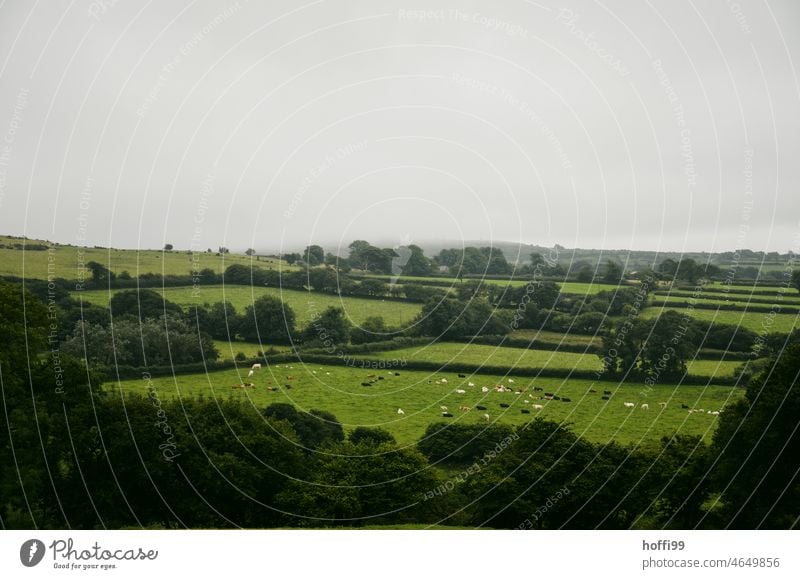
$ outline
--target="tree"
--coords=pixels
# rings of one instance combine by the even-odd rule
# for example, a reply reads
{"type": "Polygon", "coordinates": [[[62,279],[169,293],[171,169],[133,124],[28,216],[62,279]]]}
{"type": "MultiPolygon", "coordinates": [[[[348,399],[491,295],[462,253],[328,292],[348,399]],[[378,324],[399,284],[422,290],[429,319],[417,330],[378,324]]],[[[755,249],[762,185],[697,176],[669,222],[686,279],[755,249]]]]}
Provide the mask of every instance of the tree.
{"type": "Polygon", "coordinates": [[[318,245],[308,245],[304,251],[304,259],[308,267],[315,267],[324,264],[325,254],[324,249],[318,245]]]}
{"type": "Polygon", "coordinates": [[[292,265],[298,262],[302,259],[302,256],[298,253],[288,253],[290,254],[285,254],[282,256],[284,260],[288,263],[286,264],[292,265]]]}
{"type": "Polygon", "coordinates": [[[800,270],[794,270],[792,276],[791,281],[792,279],[792,284],[800,293],[800,270]]]}
{"type": "Polygon", "coordinates": [[[299,439],[300,443],[305,451],[311,451],[327,445],[331,445],[344,439],[344,432],[340,422],[333,414],[325,411],[312,409],[308,412],[298,412],[293,405],[285,403],[276,403],[270,405],[263,410],[263,416],[278,420],[284,420],[291,424],[299,439]]]}
{"type": "Polygon", "coordinates": [[[379,316],[370,316],[364,320],[364,322],[352,329],[350,338],[352,344],[361,344],[382,341],[388,338],[386,326],[383,318],[379,316]]]}
{"type": "Polygon", "coordinates": [[[612,260],[607,260],[604,274],[603,281],[610,284],[619,284],[623,277],[623,271],[621,266],[612,260]]]}
{"type": "Polygon", "coordinates": [[[246,340],[270,343],[287,343],[295,331],[295,315],[291,307],[275,297],[269,295],[265,295],[256,299],[252,305],[248,305],[240,322],[239,332],[246,340]]]}
{"type": "Polygon", "coordinates": [[[365,443],[377,445],[386,444],[396,444],[395,437],[389,432],[380,428],[374,428],[361,426],[357,426],[350,434],[349,437],[350,442],[356,445],[365,443]]]}
{"type": "Polygon", "coordinates": [[[169,243],[168,243],[164,245],[164,250],[167,251],[172,251],[173,249],[173,245],[169,243]]]}
{"type": "Polygon", "coordinates": [[[313,317],[311,322],[303,332],[302,338],[304,343],[311,345],[321,344],[325,347],[347,344],[350,338],[351,324],[347,319],[343,309],[330,306],[320,314],[317,314],[313,317]]]}
{"type": "Polygon", "coordinates": [[[254,255],[256,253],[254,249],[253,248],[249,248],[245,251],[245,255],[250,256],[254,255]]]}
{"type": "Polygon", "coordinates": [[[800,414],[800,389],[797,384],[800,373],[800,344],[795,343],[788,346],[779,357],[771,359],[769,367],[748,385],[744,398],[726,407],[720,417],[719,424],[712,441],[712,454],[717,457],[716,465],[712,473],[715,489],[722,492],[721,524],[739,529],[789,529],[795,527],[800,513],[800,479],[796,476],[800,469],[800,431],[797,427],[797,418],[800,414]]]}
{"type": "Polygon", "coordinates": [[[413,244],[406,247],[411,252],[406,263],[402,268],[403,275],[424,276],[431,274],[431,262],[424,254],[423,250],[418,246],[413,244]]]}
{"type": "Polygon", "coordinates": [[[229,248],[222,246],[221,245],[218,249],[218,253],[223,254],[228,254],[229,252],[229,248]]]}
{"type": "Polygon", "coordinates": [[[115,280],[115,274],[98,262],[91,261],[86,264],[86,266],[91,272],[93,284],[97,287],[108,286],[115,280]]]}
{"type": "Polygon", "coordinates": [[[171,315],[178,317],[183,316],[183,310],[179,305],[169,301],[156,291],[148,289],[132,290],[120,291],[114,294],[109,303],[110,310],[115,317],[132,316],[142,320],[149,319],[157,319],[164,315],[171,315]]]}

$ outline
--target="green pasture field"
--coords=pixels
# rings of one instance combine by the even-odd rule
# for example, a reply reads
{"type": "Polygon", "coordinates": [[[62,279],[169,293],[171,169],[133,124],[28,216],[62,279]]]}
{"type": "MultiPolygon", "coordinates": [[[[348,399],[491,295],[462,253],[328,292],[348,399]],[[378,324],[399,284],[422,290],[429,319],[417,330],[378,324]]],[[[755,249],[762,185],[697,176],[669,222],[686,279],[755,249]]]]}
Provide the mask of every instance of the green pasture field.
{"type": "Polygon", "coordinates": [[[439,342],[424,346],[400,349],[381,352],[370,352],[357,357],[380,359],[395,359],[432,362],[444,364],[450,363],[491,366],[501,366],[511,368],[571,369],[592,371],[602,369],[600,358],[595,354],[588,354],[507,347],[500,347],[489,345],[439,342]]]}
{"type": "MultiPolygon", "coordinates": [[[[362,323],[369,316],[382,316],[389,327],[408,325],[421,310],[421,305],[413,303],[351,297],[340,297],[332,295],[298,290],[283,290],[279,288],[256,287],[232,285],[208,285],[210,286],[158,288],[154,290],[162,294],[167,300],[185,307],[198,304],[230,301],[239,313],[243,313],[246,307],[261,295],[271,295],[281,299],[293,309],[298,327],[306,326],[315,313],[321,313],[329,306],[342,307],[354,324],[362,323]]],[[[111,294],[105,290],[93,290],[72,293],[76,297],[81,296],[84,300],[107,307],[111,294]]],[[[112,290],[113,293],[124,290],[112,290]]]]}
{"type": "MultiPolygon", "coordinates": [[[[332,412],[348,431],[358,426],[379,427],[390,431],[402,445],[410,445],[420,438],[429,424],[443,420],[469,424],[484,422],[483,413],[489,414],[491,421],[521,426],[536,416],[570,424],[574,432],[592,441],[654,444],[662,437],[676,433],[711,437],[719,417],[702,413],[689,414],[681,405],[717,411],[741,397],[743,390],[731,387],[715,386],[680,386],[661,384],[648,388],[641,384],[621,384],[581,380],[514,378],[514,387],[529,390],[524,394],[490,392],[481,394],[481,387],[508,381],[508,377],[475,375],[460,380],[453,372],[436,373],[407,371],[403,368],[364,369],[357,367],[294,363],[266,366],[251,378],[247,378],[248,367],[210,373],[152,378],[152,384],[160,398],[200,396],[246,400],[260,409],[276,402],[292,403],[302,410],[318,409],[332,412]],[[533,386],[570,398],[573,402],[539,400],[533,386]],[[362,385],[371,374],[385,377],[368,388],[362,385]],[[521,409],[530,409],[533,402],[545,408],[522,415],[521,409]],[[243,381],[255,383],[252,389],[231,388],[243,381]],[[442,418],[441,405],[447,406],[454,418],[442,418]],[[613,392],[609,401],[600,400],[604,389],[613,392]],[[623,402],[636,402],[636,409],[625,408],[623,402]],[[522,401],[535,394],[538,398],[526,404],[522,401]],[[448,378],[448,384],[435,384],[439,378],[448,378]],[[639,408],[641,403],[649,403],[649,411],[639,408]],[[466,395],[455,394],[456,389],[466,389],[466,395]],[[459,406],[471,407],[471,411],[461,412],[459,406]],[[476,404],[486,406],[486,411],[475,409],[476,404]],[[510,408],[500,408],[501,403],[509,404],[510,408]],[[658,403],[668,403],[663,411],[658,403]]],[[[113,392],[146,394],[147,384],[139,378],[106,385],[113,392]]]]}
{"type": "Polygon", "coordinates": [[[673,308],[647,307],[642,309],[641,315],[645,318],[655,317],[668,309],[684,314],[688,314],[695,319],[722,324],[741,326],[756,332],[766,331],[780,333],[790,333],[794,327],[800,327],[800,315],[794,314],[775,314],[774,316],[767,312],[752,312],[724,310],[719,311],[706,309],[673,308]]]}
{"type": "Polygon", "coordinates": [[[558,332],[530,329],[522,329],[511,332],[509,338],[533,341],[534,340],[557,344],[562,344],[586,346],[599,346],[602,342],[602,338],[598,336],[574,334],[563,334],[558,332]]]}
{"type": "MultiPolygon", "coordinates": [[[[427,346],[368,353],[356,357],[364,359],[422,361],[444,364],[451,363],[490,366],[503,366],[512,370],[516,368],[535,369],[560,369],[590,371],[602,369],[601,359],[595,354],[552,351],[473,344],[439,342],[427,346]]],[[[688,363],[688,375],[731,377],[737,367],[741,365],[740,361],[695,360],[688,363]]]]}
{"type": "Polygon", "coordinates": [[[258,344],[253,342],[214,340],[213,341],[219,353],[219,360],[233,360],[238,352],[242,352],[249,359],[260,358],[262,350],[268,350],[273,347],[278,352],[290,351],[290,348],[285,345],[258,344]]]}
{"type": "Polygon", "coordinates": [[[710,291],[704,290],[696,296],[691,292],[683,291],[676,291],[670,292],[669,296],[665,295],[651,294],[651,297],[656,300],[660,299],[673,298],[678,301],[682,300],[686,301],[696,297],[698,301],[726,304],[733,303],[749,303],[755,305],[765,305],[768,307],[777,301],[778,296],[782,296],[780,302],[789,305],[793,305],[800,306],[800,296],[795,289],[785,290],[780,294],[780,288],[775,288],[775,291],[771,292],[767,295],[761,294],[740,294],[728,293],[715,289],[710,291]]]}
{"type": "MultiPolygon", "coordinates": [[[[707,295],[699,296],[695,303],[699,305],[719,305],[734,306],[744,311],[749,307],[764,307],[769,308],[775,304],[780,304],[790,307],[800,307],[800,300],[784,299],[779,301],[766,299],[762,301],[754,297],[754,301],[748,301],[747,296],[737,296],[731,293],[730,297],[723,297],[709,294],[707,295]]],[[[682,302],[692,303],[692,298],[691,294],[677,296],[673,294],[671,295],[651,295],[651,301],[682,302]]]]}
{"type": "MultiPolygon", "coordinates": [[[[145,273],[169,275],[190,275],[193,269],[198,270],[209,268],[220,274],[231,264],[238,264],[266,269],[294,270],[299,269],[279,260],[268,258],[255,259],[241,254],[227,254],[219,257],[214,253],[197,253],[193,255],[184,251],[179,251],[91,248],[53,244],[53,251],[43,250],[36,251],[16,249],[0,248],[0,274],[35,279],[47,279],[49,275],[70,280],[90,279],[90,275],[84,264],[94,261],[108,267],[116,274],[126,271],[133,277],[145,273]]],[[[23,240],[0,236],[0,246],[23,242],[23,240]]],[[[49,244],[45,241],[27,240],[28,244],[49,244]]]]}

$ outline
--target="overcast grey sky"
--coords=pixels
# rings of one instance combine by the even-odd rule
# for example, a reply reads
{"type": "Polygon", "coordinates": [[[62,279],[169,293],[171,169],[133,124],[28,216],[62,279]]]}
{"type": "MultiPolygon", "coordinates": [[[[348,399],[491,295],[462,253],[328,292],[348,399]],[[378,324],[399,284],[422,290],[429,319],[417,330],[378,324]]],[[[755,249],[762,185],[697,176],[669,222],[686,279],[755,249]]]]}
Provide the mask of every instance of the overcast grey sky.
{"type": "Polygon", "coordinates": [[[503,2],[452,0],[448,3],[381,1],[162,2],[107,0],[54,3],[6,0],[0,9],[0,232],[81,244],[149,248],[169,242],[180,248],[232,247],[277,250],[319,242],[331,248],[359,237],[389,245],[435,239],[516,241],[573,247],[724,251],[739,248],[800,252],[800,83],[800,3],[795,1],[503,2]]]}

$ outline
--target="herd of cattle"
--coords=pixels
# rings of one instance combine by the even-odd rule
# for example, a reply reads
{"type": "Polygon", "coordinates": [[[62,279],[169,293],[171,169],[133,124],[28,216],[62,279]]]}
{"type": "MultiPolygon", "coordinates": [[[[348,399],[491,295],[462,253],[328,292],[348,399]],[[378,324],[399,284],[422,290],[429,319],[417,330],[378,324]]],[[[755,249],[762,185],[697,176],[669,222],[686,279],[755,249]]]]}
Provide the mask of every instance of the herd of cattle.
{"type": "MultiPolygon", "coordinates": [[[[515,382],[513,378],[507,378],[507,384],[497,383],[491,387],[481,386],[480,390],[482,394],[494,393],[511,393],[521,397],[522,403],[529,406],[520,409],[520,414],[530,414],[531,410],[536,411],[544,410],[545,405],[539,402],[556,401],[571,403],[571,398],[557,395],[553,392],[545,392],[542,387],[522,388],[511,387],[515,382]]],[[[707,410],[700,408],[691,408],[685,404],[681,404],[681,408],[691,414],[697,413],[717,416],[723,411],[719,410],[707,410]]],[[[368,374],[365,381],[361,382],[361,386],[369,387],[383,380],[384,376],[373,374],[368,374]]],[[[491,418],[489,414],[484,411],[488,409],[486,405],[475,405],[474,410],[483,411],[482,419],[488,422],[491,418]]],[[[255,384],[248,382],[242,382],[231,386],[235,389],[255,388],[255,384]]],[[[427,384],[445,385],[449,383],[447,378],[429,379],[427,384]]],[[[447,406],[440,405],[441,417],[453,418],[454,414],[450,412],[447,406]]],[[[610,401],[613,395],[611,390],[603,390],[600,398],[604,401],[610,401]]],[[[257,363],[252,365],[248,373],[248,378],[254,376],[255,372],[263,367],[257,363]]],[[[473,411],[472,407],[465,405],[460,405],[458,409],[461,413],[473,411]]],[[[635,409],[638,404],[627,401],[623,402],[624,408],[635,409]]],[[[457,388],[453,392],[458,395],[465,395],[468,391],[463,388],[457,388]]],[[[640,403],[639,408],[645,411],[649,410],[649,403],[640,403]]],[[[508,403],[500,402],[499,407],[506,410],[512,406],[508,403]]],[[[663,401],[658,403],[659,407],[663,410],[667,409],[668,403],[663,401]]],[[[476,384],[469,380],[467,388],[476,388],[476,384]]],[[[405,411],[401,408],[397,408],[397,415],[405,415],[405,411]]],[[[400,376],[399,372],[389,371],[388,376],[400,376]]],[[[597,390],[589,389],[588,394],[598,394],[597,390]]],[[[277,388],[268,386],[267,390],[276,392],[277,388]]],[[[295,380],[295,376],[288,375],[287,381],[295,380]]],[[[286,383],[283,388],[292,389],[291,384],[286,383]]],[[[459,379],[467,378],[465,374],[458,374],[459,379]]],[[[330,376],[330,371],[325,373],[330,376]]],[[[288,366],[289,370],[294,367],[288,366]]],[[[316,374],[316,370],[311,373],[316,374]]]]}

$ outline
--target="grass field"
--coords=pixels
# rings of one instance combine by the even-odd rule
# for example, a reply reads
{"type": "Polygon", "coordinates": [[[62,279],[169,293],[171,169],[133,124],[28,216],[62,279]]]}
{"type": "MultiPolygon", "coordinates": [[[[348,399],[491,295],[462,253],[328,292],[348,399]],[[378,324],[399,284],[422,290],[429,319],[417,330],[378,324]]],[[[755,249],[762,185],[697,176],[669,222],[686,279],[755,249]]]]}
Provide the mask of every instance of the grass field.
{"type": "Polygon", "coordinates": [[[522,348],[500,347],[485,345],[442,342],[422,347],[416,347],[364,354],[363,358],[376,359],[399,359],[411,361],[422,361],[440,363],[456,363],[463,364],[507,367],[512,370],[516,368],[551,368],[585,370],[598,370],[603,367],[597,354],[586,354],[540,350],[530,350],[522,348]]]}
{"type": "Polygon", "coordinates": [[[261,344],[250,342],[240,342],[238,341],[230,342],[222,340],[213,340],[214,344],[219,352],[219,360],[233,360],[237,353],[244,353],[247,358],[251,359],[260,357],[262,350],[267,350],[271,347],[279,352],[288,351],[291,349],[284,345],[280,345],[272,346],[268,344],[261,344]]]}
{"type": "MultiPolygon", "coordinates": [[[[480,387],[508,380],[499,376],[471,376],[462,380],[451,372],[436,374],[395,368],[390,376],[388,370],[372,370],[342,366],[296,365],[266,366],[251,379],[256,385],[252,390],[231,389],[247,375],[247,369],[151,379],[160,399],[177,396],[192,397],[200,395],[247,400],[260,408],[276,402],[289,402],[304,410],[319,409],[333,412],[348,431],[358,426],[380,427],[392,432],[401,444],[413,444],[423,433],[428,424],[442,420],[468,424],[483,422],[483,414],[488,413],[492,422],[522,425],[535,416],[572,424],[571,428],[578,434],[596,442],[615,440],[622,443],[653,443],[661,437],[677,433],[710,437],[719,418],[703,413],[689,414],[681,405],[708,410],[719,410],[742,395],[743,390],[719,386],[679,386],[659,384],[649,390],[643,384],[623,384],[577,380],[515,378],[515,387],[532,389],[535,385],[573,400],[569,402],[533,400],[545,408],[524,415],[519,410],[532,406],[523,402],[528,394],[496,393],[481,394],[480,387]],[[386,378],[369,387],[361,386],[369,374],[379,374],[386,378]],[[440,405],[446,405],[455,416],[451,419],[441,418],[440,405]],[[488,410],[458,411],[461,405],[472,407],[483,404],[488,410]],[[600,399],[603,389],[612,391],[611,401],[600,399]],[[430,383],[444,376],[450,381],[444,385],[430,383]],[[633,410],[624,407],[622,402],[635,402],[638,406],[633,410]],[[468,391],[463,395],[454,394],[454,389],[462,388],[468,391]],[[649,411],[638,408],[644,402],[650,405],[649,411]],[[658,404],[667,401],[667,407],[662,411],[658,404]],[[397,408],[402,408],[405,414],[397,415],[397,408]],[[500,408],[501,403],[509,404],[510,408],[500,408]],[[474,382],[477,386],[467,387],[468,381],[474,382]],[[598,393],[587,393],[592,386],[598,393]],[[275,387],[276,391],[267,391],[268,386],[275,387]],[[401,376],[392,375],[396,369],[401,376]]],[[[141,380],[135,379],[107,385],[116,392],[145,394],[147,384],[141,380]]]]}
{"type": "MultiPolygon", "coordinates": [[[[764,307],[768,308],[777,303],[775,300],[765,300],[759,301],[756,297],[753,301],[749,301],[746,296],[725,298],[712,295],[706,295],[696,300],[695,305],[720,305],[733,306],[745,310],[749,307],[764,307]]],[[[652,301],[663,301],[677,303],[692,303],[692,296],[658,295],[654,295],[650,297],[652,301]]],[[[779,301],[782,306],[800,308],[800,301],[788,299],[779,301]]]]}
{"type": "MultiPolygon", "coordinates": [[[[193,256],[185,251],[173,251],[122,249],[86,248],[62,245],[52,245],[53,251],[33,251],[16,249],[0,248],[0,275],[9,275],[28,278],[47,279],[49,273],[52,277],[74,280],[89,276],[84,264],[94,261],[109,267],[116,274],[126,271],[135,277],[139,274],[146,273],[173,275],[189,275],[193,268],[197,270],[209,268],[219,273],[232,264],[239,264],[267,269],[278,269],[287,270],[298,269],[278,260],[263,258],[259,261],[241,254],[228,254],[224,256],[218,256],[214,253],[198,253],[193,256]]],[[[23,242],[22,240],[0,236],[0,246],[23,242]]],[[[28,240],[29,244],[40,243],[48,244],[42,241],[28,240]]]]}
{"type": "Polygon", "coordinates": [[[532,341],[534,340],[557,344],[562,344],[586,346],[599,346],[602,342],[602,338],[597,336],[574,334],[562,334],[558,332],[529,329],[511,331],[510,337],[514,339],[519,339],[532,341]]]}
{"type": "MultiPolygon", "coordinates": [[[[507,366],[512,372],[514,368],[537,369],[569,369],[595,371],[603,368],[600,359],[596,354],[551,351],[457,343],[436,343],[425,347],[418,347],[370,353],[359,356],[367,359],[420,361],[433,362],[442,364],[451,363],[467,364],[479,366],[507,366]]],[[[688,363],[688,373],[695,376],[720,377],[731,377],[741,361],[696,360],[688,363]]]]}
{"type": "MultiPolygon", "coordinates": [[[[282,290],[278,288],[269,288],[229,285],[209,285],[196,288],[181,287],[157,289],[166,299],[185,307],[197,304],[230,301],[239,313],[243,313],[246,307],[261,295],[272,295],[281,299],[292,308],[295,314],[298,327],[306,326],[315,313],[320,313],[329,306],[342,307],[355,325],[372,316],[382,316],[388,325],[396,327],[409,324],[422,308],[419,304],[348,297],[341,298],[332,295],[294,290],[282,290]]],[[[107,306],[110,298],[110,292],[102,290],[78,292],[83,299],[99,305],[107,306]]]]}
{"type": "MultiPolygon", "coordinates": [[[[734,311],[724,310],[720,311],[705,309],[695,309],[691,311],[687,308],[665,308],[682,313],[688,313],[694,318],[699,320],[744,327],[753,331],[758,332],[765,330],[769,332],[787,333],[796,327],[800,327],[800,315],[792,314],[777,314],[773,316],[769,313],[734,311]]],[[[645,318],[651,318],[659,315],[665,310],[660,307],[647,307],[642,310],[641,315],[645,318]]]]}

